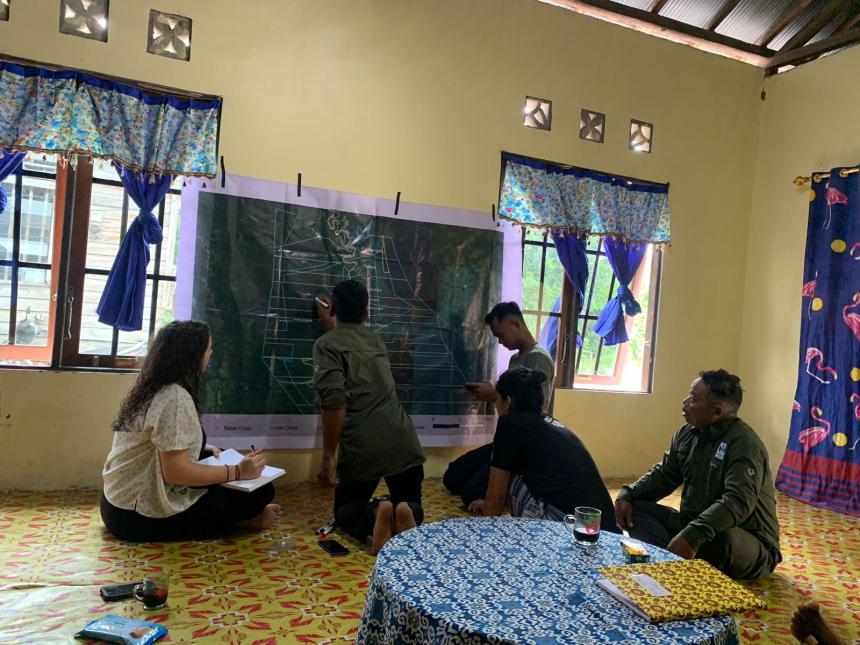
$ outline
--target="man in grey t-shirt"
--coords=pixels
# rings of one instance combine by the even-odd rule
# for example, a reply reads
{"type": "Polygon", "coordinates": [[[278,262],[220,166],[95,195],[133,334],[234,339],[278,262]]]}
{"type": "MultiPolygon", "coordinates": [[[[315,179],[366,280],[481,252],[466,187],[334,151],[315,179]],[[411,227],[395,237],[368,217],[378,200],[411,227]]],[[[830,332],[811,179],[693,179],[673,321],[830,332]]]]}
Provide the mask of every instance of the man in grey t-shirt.
{"type": "MultiPolygon", "coordinates": [[[[545,377],[543,388],[546,414],[551,414],[552,408],[555,365],[548,351],[538,344],[525,323],[520,307],[514,302],[503,302],[496,305],[486,316],[484,320],[500,343],[509,350],[518,350],[510,359],[508,368],[525,367],[541,372],[545,377]]],[[[488,481],[492,448],[491,443],[466,453],[450,464],[443,477],[443,483],[452,493],[461,495],[466,508],[475,500],[484,498],[488,481]]],[[[492,402],[498,397],[494,384],[488,381],[480,382],[467,382],[465,386],[477,400],[492,402]]]]}
{"type": "MultiPolygon", "coordinates": [[[[503,302],[496,305],[485,317],[484,321],[489,326],[494,337],[507,349],[518,351],[510,360],[507,368],[526,367],[543,373],[546,379],[543,385],[545,406],[544,411],[552,411],[553,388],[555,373],[555,366],[552,358],[547,350],[538,344],[525,322],[520,307],[514,302],[503,302]]],[[[465,386],[477,400],[494,402],[497,396],[494,384],[488,381],[482,382],[466,382],[465,386]]]]}

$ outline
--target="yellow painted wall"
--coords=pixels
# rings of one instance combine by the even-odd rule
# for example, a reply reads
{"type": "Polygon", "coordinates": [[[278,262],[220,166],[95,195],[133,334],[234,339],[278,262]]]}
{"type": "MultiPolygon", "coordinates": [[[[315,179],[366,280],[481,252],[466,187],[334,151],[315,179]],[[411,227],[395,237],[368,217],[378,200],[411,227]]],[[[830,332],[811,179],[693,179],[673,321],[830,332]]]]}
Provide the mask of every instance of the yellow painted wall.
{"type": "MultiPolygon", "coordinates": [[[[633,395],[562,391],[556,395],[556,414],[583,438],[605,475],[637,475],[658,458],[680,421],[680,402],[697,370],[719,366],[737,369],[746,241],[762,80],[761,70],[530,0],[330,0],[311,2],[304,0],[162,0],[157,8],[193,17],[193,46],[190,64],[145,54],[148,2],[112,0],[108,44],[58,34],[56,0],[15,1],[10,22],[0,24],[0,51],[13,55],[225,96],[221,147],[230,173],[291,182],[300,171],[306,185],[379,196],[402,192],[403,200],[487,211],[498,192],[499,152],[504,150],[652,180],[670,181],[674,245],[665,252],[653,395],[633,395]],[[521,111],[525,94],[553,99],[553,132],[522,128],[521,111]],[[603,146],[578,140],[579,111],[582,106],[607,113],[607,141],[603,146]],[[626,137],[630,117],[655,123],[654,154],[640,156],[627,150],[626,137]]],[[[109,423],[130,380],[128,375],[0,371],[3,416],[0,487],[44,488],[98,484],[101,463],[110,441],[109,423]]],[[[305,479],[315,471],[312,455],[302,452],[273,454],[273,462],[287,465],[292,478],[305,479]]],[[[434,451],[428,474],[439,475],[450,451],[434,451]]]]}
{"type": "Polygon", "coordinates": [[[860,102],[860,89],[855,82],[860,64],[860,48],[853,48],[769,79],[766,85],[767,99],[764,104],[749,235],[740,363],[747,399],[743,412],[768,447],[773,468],[778,466],[785,448],[796,384],[804,255],[809,201],[808,186],[797,188],[791,183],[795,176],[860,163],[860,136],[857,132],[857,107],[860,102]]]}

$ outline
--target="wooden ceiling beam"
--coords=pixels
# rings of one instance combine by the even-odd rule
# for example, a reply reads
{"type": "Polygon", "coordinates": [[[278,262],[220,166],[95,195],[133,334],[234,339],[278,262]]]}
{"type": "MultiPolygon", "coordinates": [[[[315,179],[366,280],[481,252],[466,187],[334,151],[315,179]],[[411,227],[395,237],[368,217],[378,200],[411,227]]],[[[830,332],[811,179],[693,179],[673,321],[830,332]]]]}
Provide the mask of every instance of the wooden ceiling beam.
{"type": "Polygon", "coordinates": [[[756,41],[756,45],[765,46],[776,36],[780,33],[799,16],[802,11],[813,1],[811,0],[795,0],[770,27],[767,32],[756,41]]]}
{"type": "Polygon", "coordinates": [[[854,28],[860,21],[860,9],[857,9],[855,13],[849,15],[834,31],[831,35],[836,36],[847,32],[854,28]]]}
{"type": "Polygon", "coordinates": [[[810,39],[816,35],[822,29],[850,4],[853,0],[831,0],[814,14],[810,21],[785,43],[778,53],[783,53],[806,46],[810,39]]]}
{"type": "Polygon", "coordinates": [[[767,66],[769,59],[776,53],[772,50],[752,44],[657,14],[609,0],[542,0],[545,2],[569,9],[573,11],[619,24],[654,35],[682,42],[759,66],[767,66]],[[701,43],[709,43],[713,46],[709,50],[701,43]],[[673,38],[666,32],[671,32],[678,35],[673,38]],[[737,54],[733,55],[727,50],[736,50],[737,54]]]}
{"type": "Polygon", "coordinates": [[[768,74],[774,74],[782,67],[788,65],[798,65],[818,57],[827,52],[860,42],[860,30],[856,29],[838,35],[834,35],[806,46],[776,54],[770,61],[767,71],[768,74]]]}
{"type": "Polygon", "coordinates": [[[740,2],[740,0],[725,0],[722,6],[715,16],[713,17],[705,27],[706,30],[713,32],[721,24],[740,2]]]}

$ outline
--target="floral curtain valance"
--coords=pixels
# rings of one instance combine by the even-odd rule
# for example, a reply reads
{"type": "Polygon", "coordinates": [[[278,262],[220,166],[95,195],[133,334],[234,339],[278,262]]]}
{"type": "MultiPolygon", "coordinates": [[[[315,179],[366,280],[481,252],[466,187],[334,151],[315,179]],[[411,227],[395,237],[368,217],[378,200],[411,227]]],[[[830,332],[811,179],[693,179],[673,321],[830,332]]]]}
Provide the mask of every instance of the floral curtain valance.
{"type": "Polygon", "coordinates": [[[180,98],[172,95],[142,90],[138,87],[74,70],[58,70],[0,61],[0,147],[67,155],[82,154],[111,159],[137,171],[178,175],[214,177],[216,173],[219,125],[222,100],[217,97],[202,99],[180,98]]]}
{"type": "Polygon", "coordinates": [[[629,243],[638,242],[665,244],[670,241],[670,217],[668,199],[669,184],[656,184],[632,181],[621,177],[504,154],[504,171],[499,210],[501,217],[519,224],[539,227],[544,229],[568,231],[581,235],[597,235],[617,237],[629,243]]]}

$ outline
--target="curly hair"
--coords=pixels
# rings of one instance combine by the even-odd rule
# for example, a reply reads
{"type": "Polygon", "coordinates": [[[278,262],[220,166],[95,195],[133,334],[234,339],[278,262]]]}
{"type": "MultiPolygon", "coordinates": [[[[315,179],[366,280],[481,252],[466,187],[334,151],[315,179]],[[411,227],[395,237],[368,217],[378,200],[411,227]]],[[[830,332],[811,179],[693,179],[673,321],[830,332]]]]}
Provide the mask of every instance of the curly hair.
{"type": "Polygon", "coordinates": [[[516,367],[506,371],[500,376],[496,385],[496,390],[503,399],[510,397],[512,401],[513,411],[522,412],[542,412],[544,400],[542,385],[546,381],[546,377],[542,372],[524,367],[516,367]]]}
{"type": "Polygon", "coordinates": [[[126,396],[112,425],[113,431],[130,431],[137,416],[143,413],[155,394],[163,387],[176,383],[190,393],[199,414],[199,403],[201,387],[201,362],[208,348],[210,337],[209,327],[205,323],[193,321],[174,321],[162,328],[157,334],[151,344],[146,358],[135,383],[126,396]]]}

